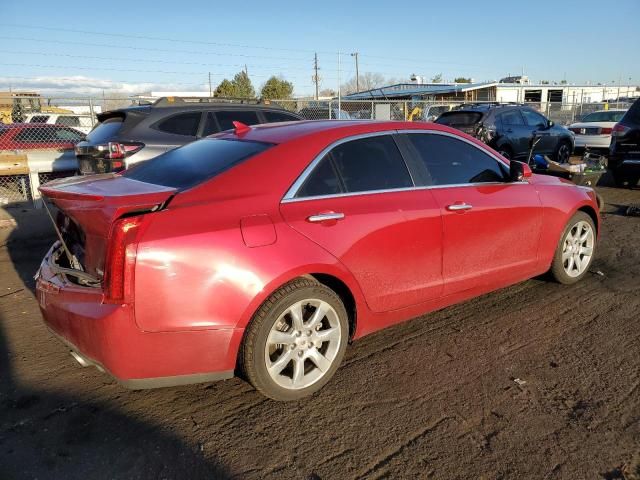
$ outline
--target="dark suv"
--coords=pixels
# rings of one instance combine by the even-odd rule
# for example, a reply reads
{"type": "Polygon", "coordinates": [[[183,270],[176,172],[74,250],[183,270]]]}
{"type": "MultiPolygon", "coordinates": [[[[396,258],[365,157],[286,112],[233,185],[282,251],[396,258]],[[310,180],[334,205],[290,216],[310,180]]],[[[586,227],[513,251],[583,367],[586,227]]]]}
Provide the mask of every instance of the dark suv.
{"type": "Polygon", "coordinates": [[[489,103],[485,104],[465,104],[454,110],[442,113],[434,122],[450,126],[480,139],[507,158],[520,160],[527,158],[531,143],[534,136],[542,137],[535,149],[536,153],[552,156],[554,160],[564,163],[568,161],[574,147],[574,136],[569,130],[552,122],[535,110],[524,105],[489,103]]]}
{"type": "Polygon", "coordinates": [[[86,174],[117,172],[125,169],[132,164],[153,158],[162,153],[209,135],[234,128],[232,122],[237,121],[249,125],[264,123],[301,120],[300,116],[273,105],[253,103],[221,102],[216,99],[200,99],[196,102],[175,97],[161,98],[153,104],[129,107],[106,112],[98,115],[98,124],[87,136],[86,140],[78,144],[75,149],[80,172],[86,174]]]}
{"type": "Polygon", "coordinates": [[[640,178],[640,99],[637,99],[632,105],[619,122],[613,127],[610,147],[609,151],[608,168],[612,173],[615,181],[618,186],[622,186],[627,185],[631,187],[635,186],[640,178]]]}

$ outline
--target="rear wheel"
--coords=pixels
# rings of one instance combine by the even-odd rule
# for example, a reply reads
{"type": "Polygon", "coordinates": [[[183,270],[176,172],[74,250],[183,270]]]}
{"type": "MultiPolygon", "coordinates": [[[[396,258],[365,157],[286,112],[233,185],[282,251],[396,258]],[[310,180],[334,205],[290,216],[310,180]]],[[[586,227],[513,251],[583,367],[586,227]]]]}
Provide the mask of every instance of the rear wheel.
{"type": "Polygon", "coordinates": [[[577,282],[585,276],[592,262],[595,250],[595,244],[596,236],[594,223],[592,219],[588,214],[578,211],[571,219],[566,226],[556,250],[550,271],[555,279],[560,283],[565,284],[571,284],[577,282]]]}
{"type": "Polygon", "coordinates": [[[300,279],[287,284],[274,293],[262,306],[252,320],[247,330],[240,355],[241,367],[250,383],[263,394],[276,400],[296,400],[316,392],[329,381],[341,363],[348,342],[348,317],[344,306],[337,294],[326,286],[307,279],[300,279]]]}
{"type": "Polygon", "coordinates": [[[566,140],[561,140],[556,147],[554,155],[554,160],[559,163],[567,163],[571,155],[571,143],[566,140]]]}

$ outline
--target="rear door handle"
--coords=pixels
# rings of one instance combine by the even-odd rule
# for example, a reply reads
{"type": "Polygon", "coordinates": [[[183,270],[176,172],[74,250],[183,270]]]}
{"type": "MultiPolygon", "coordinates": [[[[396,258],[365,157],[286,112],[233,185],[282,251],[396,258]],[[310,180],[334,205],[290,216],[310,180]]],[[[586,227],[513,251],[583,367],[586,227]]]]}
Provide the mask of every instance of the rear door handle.
{"type": "Polygon", "coordinates": [[[473,208],[473,206],[465,203],[457,203],[446,206],[448,207],[445,208],[450,211],[458,211],[469,210],[473,208]]]}
{"type": "Polygon", "coordinates": [[[344,219],[345,217],[344,213],[336,212],[328,212],[324,213],[320,213],[309,216],[306,220],[312,223],[316,223],[328,221],[335,221],[344,219]]]}

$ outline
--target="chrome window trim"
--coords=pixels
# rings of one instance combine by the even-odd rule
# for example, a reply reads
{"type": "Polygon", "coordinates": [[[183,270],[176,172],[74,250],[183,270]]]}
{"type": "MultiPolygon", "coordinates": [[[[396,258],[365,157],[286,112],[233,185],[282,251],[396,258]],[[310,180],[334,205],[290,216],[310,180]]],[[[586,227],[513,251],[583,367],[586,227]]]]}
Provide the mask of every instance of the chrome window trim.
{"type": "Polygon", "coordinates": [[[467,143],[494,159],[508,169],[509,165],[506,160],[480,147],[469,140],[452,133],[425,129],[404,129],[402,130],[391,130],[361,134],[343,138],[334,142],[323,149],[303,171],[282,199],[280,203],[291,203],[315,200],[390,193],[397,192],[436,189],[504,185],[529,185],[529,181],[505,182],[481,182],[457,184],[416,186],[409,169],[409,173],[415,186],[392,189],[375,190],[303,197],[298,198],[294,196],[310,174],[329,151],[343,143],[354,140],[385,135],[420,133],[425,134],[436,134],[450,137],[467,143]]]}
{"type": "MultiPolygon", "coordinates": [[[[350,136],[335,141],[323,149],[303,171],[286,193],[282,200],[287,201],[294,200],[296,194],[310,174],[324,157],[332,150],[336,147],[344,143],[365,138],[369,138],[387,135],[392,136],[398,132],[395,130],[384,130],[386,131],[372,132],[350,136]]],[[[414,186],[412,187],[403,187],[400,189],[408,189],[415,188],[415,182],[407,165],[407,170],[414,186]]],[[[325,195],[320,197],[354,194],[360,194],[364,192],[349,192],[349,193],[325,195]]],[[[404,158],[401,151],[399,151],[404,163],[404,158]]],[[[381,190],[375,190],[376,193],[381,190]]],[[[302,197],[305,198],[313,198],[311,197],[302,197]]],[[[398,189],[392,189],[392,191],[398,189]]]]}

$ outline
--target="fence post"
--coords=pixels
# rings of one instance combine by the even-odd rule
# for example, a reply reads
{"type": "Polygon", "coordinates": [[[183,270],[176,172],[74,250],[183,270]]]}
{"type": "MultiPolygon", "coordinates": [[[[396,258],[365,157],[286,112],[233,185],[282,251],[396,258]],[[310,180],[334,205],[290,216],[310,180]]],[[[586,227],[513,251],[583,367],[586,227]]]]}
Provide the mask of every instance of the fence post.
{"type": "Polygon", "coordinates": [[[92,127],[95,126],[95,116],[92,97],[89,97],[89,106],[90,110],[91,122],[92,127]]]}
{"type": "Polygon", "coordinates": [[[39,177],[39,173],[37,171],[33,171],[29,170],[29,184],[32,201],[35,208],[42,208],[43,205],[39,190],[38,189],[40,185],[39,177]]]}
{"type": "Polygon", "coordinates": [[[371,120],[373,120],[375,119],[374,110],[374,102],[372,99],[371,104],[371,120]]]}
{"type": "Polygon", "coordinates": [[[332,100],[329,100],[329,107],[328,111],[329,119],[332,119],[333,115],[332,114],[332,100]]]}

